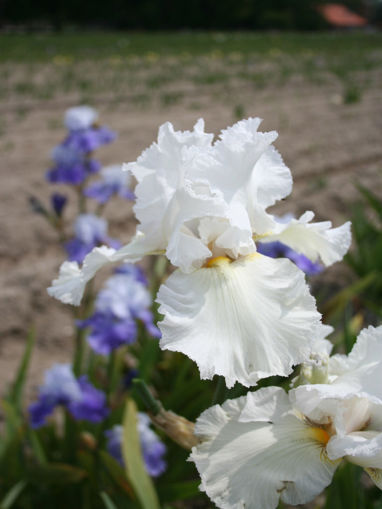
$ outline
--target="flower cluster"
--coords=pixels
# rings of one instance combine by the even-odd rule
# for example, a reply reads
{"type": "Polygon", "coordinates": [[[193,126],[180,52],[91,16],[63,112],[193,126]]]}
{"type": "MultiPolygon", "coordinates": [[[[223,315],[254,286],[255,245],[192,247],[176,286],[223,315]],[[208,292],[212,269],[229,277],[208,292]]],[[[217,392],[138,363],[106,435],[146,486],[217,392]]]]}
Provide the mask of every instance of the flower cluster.
{"type": "MultiPolygon", "coordinates": [[[[166,452],[166,448],[155,433],[150,427],[150,418],[145,414],[139,411],[138,416],[138,431],[140,439],[140,443],[143,457],[146,469],[149,475],[153,477],[157,477],[165,471],[166,467],[166,463],[163,457],[166,452]]],[[[119,425],[115,425],[112,429],[106,431],[105,433],[107,440],[107,451],[123,466],[122,445],[123,428],[119,425]]]]}
{"type": "Polygon", "coordinates": [[[102,421],[108,415],[108,411],[105,394],[89,383],[86,376],[82,376],[77,379],[74,375],[70,364],[56,364],[45,373],[44,384],[40,386],[38,400],[30,405],[29,410],[30,421],[33,428],[38,428],[44,425],[47,418],[57,406],[64,406],[72,416],[77,420],[86,420],[95,423],[102,421]]]}
{"type": "Polygon", "coordinates": [[[96,124],[98,116],[97,112],[93,109],[87,106],[81,106],[68,109],[65,116],[65,125],[69,131],[64,141],[53,150],[52,155],[54,165],[46,174],[47,180],[53,183],[62,183],[74,185],[80,185],[90,175],[96,173],[100,170],[100,163],[91,157],[91,153],[102,145],[112,142],[116,137],[115,133],[105,127],[101,127],[96,124]]]}
{"type": "Polygon", "coordinates": [[[120,247],[120,242],[107,236],[107,221],[103,218],[98,217],[93,214],[81,214],[76,219],[74,225],[74,238],[65,243],[65,248],[68,254],[68,259],[71,261],[82,262],[88,253],[93,250],[93,248],[102,244],[106,244],[114,248],[120,247]]]}
{"type": "Polygon", "coordinates": [[[266,210],[289,194],[292,188],[291,174],[273,144],[278,135],[274,132],[259,132],[260,119],[254,118],[242,121],[223,131],[213,144],[213,134],[205,133],[203,121],[199,120],[192,131],[177,132],[169,122],[160,127],[157,141],[144,151],[137,161],[124,167],[137,179],[135,213],[139,223],[136,235],[130,243],[117,251],[106,247],[96,248],[85,257],[82,267],[72,261],[62,264],[59,277],[48,290],[51,295],[67,303],[79,305],[86,284],[103,265],[121,260],[135,262],[148,254],[164,254],[176,268],[159,290],[157,300],[164,318],[160,323],[162,348],[185,353],[197,363],[202,378],[211,378],[216,374],[224,376],[228,387],[237,382],[249,387],[256,384],[259,379],[273,375],[288,376],[294,366],[309,358],[312,346],[321,326],[320,317],[301,270],[288,259],[263,256],[258,252],[258,243],[281,242],[301,255],[327,266],[341,259],[350,246],[350,223],[333,229],[330,222],[312,222],[314,215],[310,210],[297,219],[290,218],[283,222],[266,210]]]}
{"type": "Polygon", "coordinates": [[[137,332],[137,320],[142,321],[150,335],[154,337],[160,337],[160,332],[154,324],[152,314],[149,309],[152,303],[150,294],[147,289],[147,283],[143,272],[136,266],[127,264],[117,269],[116,274],[108,279],[105,286],[99,293],[95,302],[95,312],[87,319],[79,322],[79,327],[90,327],[90,332],[87,339],[90,345],[97,353],[105,355],[124,344],[130,344],[136,340],[137,332]]]}
{"type": "Polygon", "coordinates": [[[310,501],[330,483],[337,467],[344,460],[362,466],[377,486],[382,490],[382,393],[380,379],[382,364],[382,326],[377,328],[370,327],[362,331],[350,355],[335,355],[329,359],[326,345],[319,351],[311,374],[313,383],[318,371],[320,382],[300,385],[286,393],[282,388],[268,387],[213,407],[205,411],[197,421],[195,432],[201,443],[193,449],[191,457],[201,476],[203,489],[220,508],[276,509],[280,499],[287,504],[297,505],[310,501]]]}

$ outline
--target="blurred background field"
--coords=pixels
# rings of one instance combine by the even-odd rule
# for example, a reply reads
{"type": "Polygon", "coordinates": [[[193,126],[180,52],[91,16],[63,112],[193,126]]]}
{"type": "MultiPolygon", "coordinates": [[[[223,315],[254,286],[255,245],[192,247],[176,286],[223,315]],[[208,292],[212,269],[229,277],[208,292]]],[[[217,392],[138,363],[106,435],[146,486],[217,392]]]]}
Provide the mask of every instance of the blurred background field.
{"type": "MultiPolygon", "coordinates": [[[[58,246],[55,234],[46,227],[43,219],[29,210],[28,198],[32,195],[47,203],[52,188],[44,181],[44,174],[50,165],[50,151],[64,136],[62,121],[64,110],[77,104],[89,104],[100,112],[100,120],[118,133],[117,142],[100,150],[100,157],[104,165],[132,161],[155,139],[158,126],[169,119],[178,129],[190,129],[199,117],[205,118],[207,131],[218,133],[221,129],[244,117],[259,116],[264,119],[262,130],[278,130],[277,146],[292,171],[295,183],[292,197],[275,209],[277,213],[315,211],[317,220],[332,220],[336,227],[353,216],[358,202],[358,238],[363,241],[353,243],[354,257],[351,261],[358,275],[344,264],[337,264],[318,277],[329,297],[335,296],[339,290],[381,270],[379,266],[382,231],[367,225],[380,212],[366,205],[368,196],[361,195],[356,183],[372,191],[378,199],[382,197],[382,34],[378,32],[314,32],[310,33],[227,31],[173,33],[108,31],[64,31],[60,33],[0,33],[0,145],[2,172],[0,192],[0,283],[3,290],[0,296],[0,383],[4,391],[9,384],[25,347],[25,338],[32,325],[36,331],[36,344],[29,372],[26,397],[30,399],[45,370],[54,362],[69,361],[71,353],[72,311],[47,296],[46,289],[66,255],[58,246]],[[368,242],[369,266],[358,250],[368,242]]],[[[194,419],[208,402],[199,385],[187,385],[195,374],[191,360],[180,361],[180,356],[163,356],[158,370],[178,372],[176,383],[149,372],[159,356],[157,351],[146,364],[147,376],[164,398],[167,406],[194,419]],[[171,394],[172,387],[189,386],[189,392],[171,394]]],[[[357,293],[356,289],[342,299],[347,302],[336,317],[341,324],[344,308],[350,315],[352,331],[345,331],[351,339],[361,327],[380,318],[378,305],[366,313],[359,300],[348,304],[357,293]]],[[[127,242],[135,229],[130,204],[111,203],[107,213],[114,235],[127,242]]],[[[173,467],[167,475],[168,482],[182,474],[173,467]]],[[[69,218],[74,219],[74,208],[69,210],[69,218]]],[[[373,304],[381,297],[378,289],[373,304]]],[[[332,309],[327,308],[328,315],[335,316],[332,309]]]]}

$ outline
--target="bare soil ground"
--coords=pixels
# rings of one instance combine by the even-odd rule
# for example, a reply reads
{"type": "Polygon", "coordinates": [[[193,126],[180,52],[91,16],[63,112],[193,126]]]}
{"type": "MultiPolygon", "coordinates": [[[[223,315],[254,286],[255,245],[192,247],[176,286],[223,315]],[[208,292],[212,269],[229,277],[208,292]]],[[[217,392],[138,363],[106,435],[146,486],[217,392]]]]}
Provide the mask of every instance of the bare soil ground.
{"type": "MultiPolygon", "coordinates": [[[[145,69],[131,78],[132,82],[115,94],[113,88],[76,92],[75,87],[68,90],[53,90],[46,98],[27,90],[21,93],[9,93],[0,97],[0,146],[2,167],[0,193],[0,279],[2,291],[0,297],[0,385],[3,392],[11,381],[23,350],[28,330],[34,325],[38,336],[29,377],[29,392],[42,378],[43,372],[54,362],[69,360],[71,351],[72,310],[49,297],[45,289],[56,275],[64,254],[44,219],[30,210],[27,197],[34,195],[47,204],[54,187],[44,181],[44,172],[50,166],[49,151],[66,135],[61,121],[65,108],[85,101],[99,110],[101,121],[118,132],[119,136],[115,143],[100,150],[98,155],[104,164],[132,161],[155,139],[158,126],[169,119],[179,129],[190,129],[199,117],[204,117],[207,130],[217,133],[240,117],[259,116],[264,119],[263,130],[277,129],[280,136],[276,144],[293,173],[295,184],[293,195],[276,209],[280,213],[314,210],[319,220],[330,219],[336,226],[348,219],[358,194],[354,184],[359,182],[382,195],[382,92],[378,86],[381,76],[379,70],[365,71],[358,76],[360,82],[369,84],[361,89],[362,95],[345,105],[343,87],[336,79],[319,82],[296,75],[281,84],[273,81],[270,85],[239,78],[234,68],[235,55],[229,60],[204,60],[204,79],[195,79],[183,73],[177,77],[175,65],[170,84],[158,78],[162,65],[155,56],[145,69]],[[228,74],[231,78],[219,80],[219,72],[228,74]]],[[[20,83],[20,76],[30,76],[30,83],[43,83],[56,73],[60,62],[56,66],[45,64],[31,68],[26,64],[2,64],[7,73],[8,83],[20,83]]],[[[112,224],[112,232],[127,241],[135,228],[130,205],[118,200],[109,206],[106,215],[112,224]]],[[[82,71],[94,81],[119,63],[100,62],[87,62],[82,71]]],[[[325,275],[338,280],[343,272],[338,264],[325,275]]],[[[117,68],[114,72],[117,81],[122,72],[117,68]]],[[[74,206],[70,206],[69,217],[74,218],[74,206]]],[[[257,69],[255,60],[246,71],[257,69]]],[[[202,65],[200,61],[193,66],[196,71],[202,65]]]]}

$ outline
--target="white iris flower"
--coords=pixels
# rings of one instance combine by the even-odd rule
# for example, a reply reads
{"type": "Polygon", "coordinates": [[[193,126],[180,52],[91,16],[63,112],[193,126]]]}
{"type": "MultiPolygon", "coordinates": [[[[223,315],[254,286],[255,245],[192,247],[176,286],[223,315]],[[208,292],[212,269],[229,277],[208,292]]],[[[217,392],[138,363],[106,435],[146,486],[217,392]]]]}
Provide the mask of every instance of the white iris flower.
{"type": "Polygon", "coordinates": [[[276,509],[280,499],[287,504],[297,505],[310,501],[330,483],[337,467],[343,459],[363,467],[378,487],[382,490],[382,388],[380,375],[382,366],[382,327],[376,328],[370,327],[362,331],[349,356],[336,355],[329,359],[328,370],[328,383],[301,386],[287,393],[279,387],[268,387],[210,408],[201,415],[196,424],[195,433],[202,442],[193,448],[191,456],[201,476],[203,489],[219,508],[276,509]]]}
{"type": "Polygon", "coordinates": [[[332,230],[330,222],[310,223],[314,213],[306,212],[300,219],[281,224],[266,209],[290,193],[292,186],[291,173],[272,144],[277,136],[276,132],[259,133],[260,119],[255,118],[239,122],[221,133],[219,140],[212,144],[213,135],[205,133],[203,120],[199,120],[192,131],[177,132],[169,122],[160,127],[157,141],[144,151],[137,161],[125,166],[137,179],[135,213],[139,222],[136,237],[118,252],[106,247],[97,248],[85,258],[82,268],[74,263],[65,262],[61,268],[60,275],[48,292],[64,302],[79,305],[87,281],[106,263],[122,260],[134,262],[149,254],[164,253],[177,269],[160,288],[157,299],[165,319],[159,324],[162,332],[161,348],[182,352],[197,362],[202,378],[211,378],[216,374],[224,376],[229,387],[237,381],[247,386],[254,385],[260,377],[291,374],[292,367],[309,357],[311,338],[315,337],[320,317],[301,271],[288,259],[272,259],[256,253],[256,239],[266,242],[278,239],[315,261],[319,258],[328,265],[342,258],[350,243],[350,223],[332,230]]]}

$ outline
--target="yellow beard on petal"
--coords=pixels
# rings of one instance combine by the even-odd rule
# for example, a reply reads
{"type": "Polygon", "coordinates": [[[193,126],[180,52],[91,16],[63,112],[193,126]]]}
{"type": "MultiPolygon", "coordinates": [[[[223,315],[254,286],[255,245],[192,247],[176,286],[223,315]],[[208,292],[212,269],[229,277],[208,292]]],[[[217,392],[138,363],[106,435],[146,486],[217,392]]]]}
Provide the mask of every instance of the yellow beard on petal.
{"type": "Polygon", "coordinates": [[[232,263],[233,260],[225,256],[218,256],[210,258],[207,262],[206,261],[205,267],[208,268],[225,265],[232,263]]]}
{"type": "MultiPolygon", "coordinates": [[[[220,267],[228,265],[236,261],[238,261],[232,259],[227,256],[214,256],[216,257],[209,258],[206,262],[203,267],[205,268],[220,267]]],[[[248,259],[252,259],[262,254],[255,252],[240,258],[237,259],[239,260],[244,258],[248,259]]]]}
{"type": "Polygon", "coordinates": [[[309,435],[314,439],[316,440],[325,446],[331,438],[329,434],[325,429],[318,427],[311,427],[309,431],[309,435]]]}

